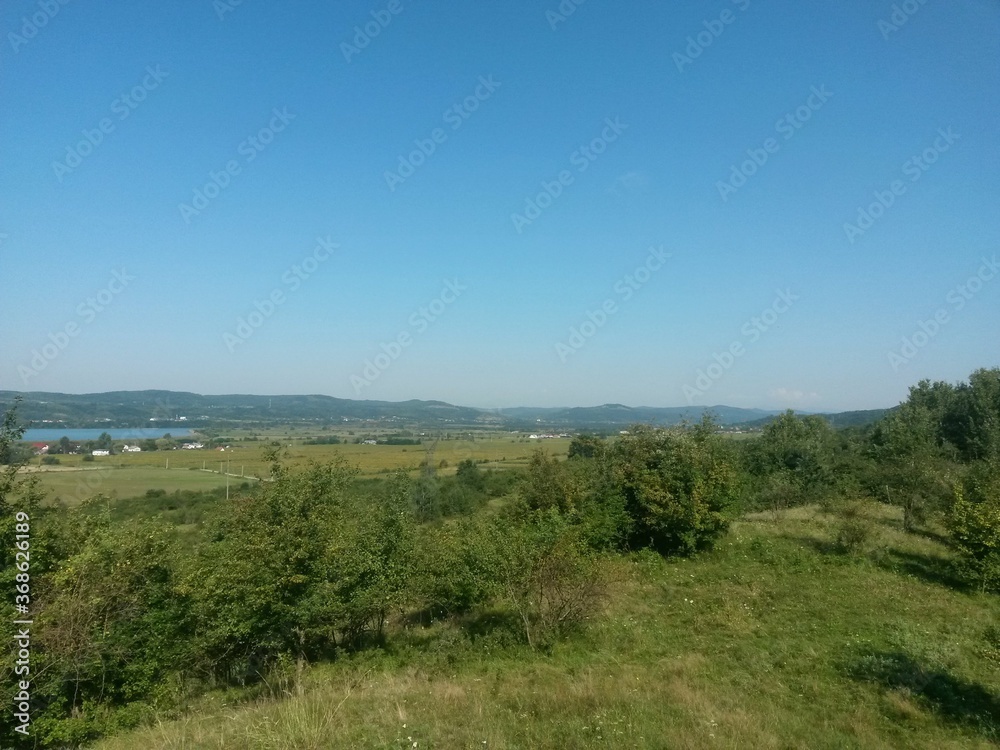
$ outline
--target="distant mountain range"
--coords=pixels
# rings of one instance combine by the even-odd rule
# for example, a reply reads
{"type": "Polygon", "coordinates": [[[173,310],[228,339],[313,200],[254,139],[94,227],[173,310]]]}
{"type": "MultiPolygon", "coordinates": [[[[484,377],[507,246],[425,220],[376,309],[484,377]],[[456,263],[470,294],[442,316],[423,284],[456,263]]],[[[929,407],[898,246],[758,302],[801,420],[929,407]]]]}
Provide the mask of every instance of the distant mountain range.
{"type": "MultiPolygon", "coordinates": [[[[667,426],[698,421],[706,410],[714,414],[718,422],[726,426],[761,427],[780,411],[731,407],[726,405],[677,407],[630,407],[616,403],[592,407],[482,409],[458,406],[439,401],[412,400],[400,402],[343,399],[320,395],[290,396],[232,395],[208,395],[158,390],[82,394],[0,391],[0,409],[6,410],[20,396],[19,418],[36,426],[93,427],[102,423],[110,427],[164,426],[217,427],[239,424],[256,425],[307,421],[322,424],[359,421],[380,423],[386,426],[418,425],[444,427],[499,427],[537,431],[556,430],[612,430],[639,423],[667,426]]],[[[868,424],[883,416],[887,409],[822,415],[837,427],[868,424]]]]}

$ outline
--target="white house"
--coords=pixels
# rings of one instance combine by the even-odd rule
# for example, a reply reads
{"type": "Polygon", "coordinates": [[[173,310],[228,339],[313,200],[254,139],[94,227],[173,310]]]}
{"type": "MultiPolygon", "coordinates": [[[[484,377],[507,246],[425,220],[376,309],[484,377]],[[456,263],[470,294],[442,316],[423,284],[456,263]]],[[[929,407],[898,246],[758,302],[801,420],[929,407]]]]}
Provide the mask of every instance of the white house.
{"type": "Polygon", "coordinates": [[[125,445],[121,448],[123,452],[141,452],[141,447],[137,445],[132,446],[128,445],[125,445]]]}
{"type": "Polygon", "coordinates": [[[108,450],[98,449],[92,451],[92,456],[110,456],[110,451],[108,450]]]}

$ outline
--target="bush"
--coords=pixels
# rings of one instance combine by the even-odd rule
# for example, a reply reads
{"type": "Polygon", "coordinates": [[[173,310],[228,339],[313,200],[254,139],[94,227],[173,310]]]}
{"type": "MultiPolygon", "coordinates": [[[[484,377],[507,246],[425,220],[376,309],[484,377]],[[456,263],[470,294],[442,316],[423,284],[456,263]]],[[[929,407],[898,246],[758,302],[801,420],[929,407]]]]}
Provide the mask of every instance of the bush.
{"type": "Polygon", "coordinates": [[[837,513],[840,519],[836,529],[835,545],[840,552],[847,554],[858,554],[864,552],[873,540],[875,533],[875,526],[870,514],[870,509],[864,502],[854,501],[842,505],[837,513]]]}
{"type": "Polygon", "coordinates": [[[727,514],[735,503],[739,490],[736,471],[730,455],[730,445],[717,435],[710,421],[693,428],[676,430],[666,430],[639,426],[615,444],[610,452],[610,465],[614,484],[624,499],[625,509],[631,521],[628,542],[632,548],[649,547],[663,554],[690,554],[710,547],[728,528],[727,514]]]}
{"type": "Polygon", "coordinates": [[[41,458],[40,463],[43,465],[56,465],[60,464],[60,460],[56,456],[52,456],[46,455],[41,458]]]}
{"type": "Polygon", "coordinates": [[[959,560],[958,565],[961,575],[971,583],[978,585],[981,591],[1000,589],[1000,472],[996,466],[981,464],[972,470],[962,485],[956,486],[954,503],[948,518],[949,526],[959,560]]]}
{"type": "Polygon", "coordinates": [[[499,577],[504,598],[511,604],[521,620],[528,645],[533,648],[544,648],[577,628],[598,610],[606,595],[606,580],[597,558],[585,548],[578,536],[555,512],[537,517],[535,522],[520,528],[509,524],[495,527],[502,553],[499,568],[499,577]]]}
{"type": "Polygon", "coordinates": [[[464,613],[489,601],[499,593],[498,573],[501,556],[500,537],[492,527],[492,519],[475,518],[461,520],[447,525],[425,528],[415,546],[415,563],[414,592],[420,605],[436,615],[448,615],[464,613]]]}

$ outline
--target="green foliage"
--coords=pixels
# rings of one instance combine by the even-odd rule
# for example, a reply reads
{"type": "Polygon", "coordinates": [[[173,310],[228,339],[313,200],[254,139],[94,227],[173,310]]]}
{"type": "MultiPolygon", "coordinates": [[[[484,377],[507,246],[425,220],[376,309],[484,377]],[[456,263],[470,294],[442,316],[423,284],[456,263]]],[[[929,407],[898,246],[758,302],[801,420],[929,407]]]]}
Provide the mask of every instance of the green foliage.
{"type": "Polygon", "coordinates": [[[593,435],[581,434],[573,439],[568,450],[568,458],[595,458],[601,455],[604,449],[604,443],[600,438],[593,435]]]}
{"type": "Polygon", "coordinates": [[[325,436],[304,440],[303,445],[333,445],[340,444],[341,440],[335,436],[325,436]]]}
{"type": "Polygon", "coordinates": [[[758,500],[756,507],[774,509],[820,501],[835,491],[837,437],[827,422],[819,416],[798,417],[789,410],[764,427],[760,437],[748,446],[746,460],[749,473],[754,477],[758,500]]]}
{"type": "Polygon", "coordinates": [[[414,590],[419,604],[433,615],[449,615],[465,613],[492,600],[499,592],[498,572],[503,553],[502,537],[496,527],[497,520],[493,517],[478,516],[462,519],[442,526],[422,528],[414,546],[415,558],[414,590]]]}
{"type": "Polygon", "coordinates": [[[531,510],[544,510],[555,509],[564,514],[573,513],[577,508],[583,493],[572,472],[563,464],[540,448],[534,451],[529,463],[527,476],[521,491],[523,499],[531,510]]]}
{"type": "Polygon", "coordinates": [[[624,499],[624,507],[631,521],[628,542],[634,548],[649,547],[663,554],[690,554],[710,547],[728,526],[727,513],[735,503],[739,492],[737,472],[729,444],[716,434],[710,421],[692,428],[671,431],[639,426],[614,444],[608,455],[614,484],[624,499]]]}
{"type": "Polygon", "coordinates": [[[953,453],[963,461],[991,460],[1000,457],[1000,368],[977,370],[971,374],[967,383],[952,384],[923,380],[911,388],[907,402],[909,406],[925,409],[929,413],[934,424],[934,439],[945,453],[953,453]]]}
{"type": "Polygon", "coordinates": [[[383,495],[361,504],[346,491],[354,472],[341,463],[314,466],[294,475],[277,462],[272,465],[273,482],[263,485],[258,493],[233,500],[210,524],[209,543],[203,546],[185,581],[185,593],[191,597],[199,651],[213,676],[240,681],[252,679],[282,654],[310,660],[381,637],[389,611],[403,599],[409,565],[411,521],[408,487],[404,478],[391,482],[383,495]]]}
{"type": "Polygon", "coordinates": [[[533,648],[546,648],[579,626],[598,609],[606,593],[606,581],[597,559],[584,545],[575,531],[554,507],[547,511],[533,514],[529,522],[524,524],[494,523],[491,527],[493,548],[496,552],[498,581],[502,596],[515,610],[523,626],[526,642],[533,648]]]}
{"type": "Polygon", "coordinates": [[[840,552],[850,554],[858,554],[864,552],[872,542],[876,531],[874,522],[869,504],[862,501],[849,501],[840,506],[837,510],[839,521],[836,527],[835,545],[840,552]]]}
{"type": "Polygon", "coordinates": [[[868,478],[869,491],[890,503],[901,506],[904,511],[904,529],[911,530],[926,520],[927,513],[933,509],[943,509],[951,492],[947,482],[947,463],[937,437],[939,426],[933,410],[917,401],[904,403],[900,408],[880,421],[873,430],[870,441],[870,454],[874,461],[874,467],[868,478]]]}
{"type": "Polygon", "coordinates": [[[958,554],[960,571],[966,579],[978,585],[981,590],[1000,590],[1000,470],[996,464],[980,464],[973,469],[962,485],[956,486],[953,506],[949,515],[949,525],[955,547],[958,554]]]}
{"type": "Polygon", "coordinates": [[[459,463],[456,469],[456,479],[460,484],[478,492],[483,492],[485,488],[485,475],[473,459],[465,459],[459,463]]]}
{"type": "Polygon", "coordinates": [[[36,585],[39,614],[35,619],[32,659],[37,670],[33,696],[44,709],[42,726],[52,739],[79,731],[72,717],[100,705],[119,707],[149,705],[162,696],[167,676],[189,657],[183,603],[175,596],[174,543],[170,531],[154,521],[136,521],[113,525],[106,519],[87,530],[86,541],[36,585]]]}
{"type": "MultiPolygon", "coordinates": [[[[919,551],[931,535],[902,535],[880,520],[895,512],[868,502],[843,503],[844,498],[875,497],[901,506],[907,529],[947,506],[952,543],[964,575],[982,589],[1000,589],[999,370],[981,370],[962,385],[920,383],[904,404],[870,429],[835,432],[822,419],[785,413],[766,428],[758,440],[735,441],[719,435],[711,422],[672,430],[638,427],[609,441],[586,435],[573,440],[565,462],[537,450],[525,472],[485,470],[473,460],[460,461],[453,476],[436,475],[431,450],[418,479],[358,480],[355,471],[339,461],[291,470],[270,447],[270,479],[226,494],[155,491],[124,502],[99,496],[75,509],[42,507],[35,479],[16,470],[29,456],[13,411],[0,425],[0,456],[10,465],[0,470],[0,544],[11,551],[17,510],[32,517],[33,664],[37,667],[33,718],[40,746],[74,745],[172,708],[207,686],[241,684],[279,674],[281,687],[299,679],[305,662],[341,658],[345,652],[381,646],[412,620],[449,617],[429,630],[458,630],[435,647],[488,648],[522,641],[544,650],[599,612],[608,585],[606,553],[624,549],[644,551],[642,569],[672,571],[669,591],[692,586],[686,561],[663,561],[659,555],[687,555],[714,546],[737,509],[770,508],[783,523],[809,512],[784,513],[791,506],[818,501],[837,512],[832,534],[842,552],[864,552],[878,533],[898,535],[919,551]]],[[[708,562],[735,550],[758,573],[862,568],[830,556],[823,564],[797,539],[783,538],[769,521],[748,544],[740,538],[746,524],[708,562]]],[[[741,633],[778,601],[749,587],[745,608],[710,607],[704,615],[741,633]]],[[[693,600],[684,607],[667,609],[672,627],[701,625],[693,600]]],[[[15,569],[5,551],[0,585],[11,591],[15,569]]],[[[0,697],[9,706],[14,681],[8,668],[0,697]]],[[[816,547],[827,549],[829,516],[820,517],[823,528],[816,547]]],[[[873,679],[896,680],[894,669],[872,670],[873,679]]],[[[923,563],[917,553],[900,562],[919,572],[923,563]]],[[[993,632],[983,653],[996,653],[993,632]]],[[[722,588],[738,585],[727,571],[722,588]]],[[[13,621],[9,600],[0,613],[13,621]]]]}

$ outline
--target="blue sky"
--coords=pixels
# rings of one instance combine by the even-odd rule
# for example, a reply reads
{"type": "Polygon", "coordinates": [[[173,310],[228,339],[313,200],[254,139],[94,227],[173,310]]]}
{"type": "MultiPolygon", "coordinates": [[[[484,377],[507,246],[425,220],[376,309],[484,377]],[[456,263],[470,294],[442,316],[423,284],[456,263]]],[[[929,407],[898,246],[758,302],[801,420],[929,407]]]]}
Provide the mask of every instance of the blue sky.
{"type": "Polygon", "coordinates": [[[327,3],[205,0],[133,5],[35,0],[6,2],[0,12],[0,278],[0,389],[78,392],[156,388],[212,393],[320,393],[349,398],[434,399],[469,405],[713,404],[820,411],[891,406],[920,378],[958,381],[978,367],[998,366],[1000,215],[1000,5],[993,0],[851,3],[744,0],[690,3],[606,2],[526,2],[445,6],[415,0],[327,3]]]}

